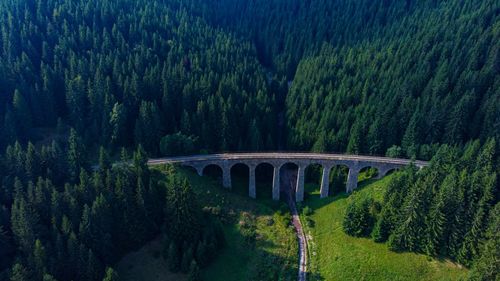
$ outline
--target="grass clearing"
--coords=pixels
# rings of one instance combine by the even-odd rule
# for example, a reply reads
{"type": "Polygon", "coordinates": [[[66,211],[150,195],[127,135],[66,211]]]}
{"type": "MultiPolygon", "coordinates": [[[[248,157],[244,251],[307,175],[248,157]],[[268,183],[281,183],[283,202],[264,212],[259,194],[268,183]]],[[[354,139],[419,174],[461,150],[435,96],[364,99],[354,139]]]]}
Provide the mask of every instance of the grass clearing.
{"type": "MultiPolygon", "coordinates": [[[[310,217],[313,221],[313,225],[309,229],[312,239],[310,246],[312,253],[310,253],[313,271],[311,275],[316,280],[428,280],[459,280],[466,276],[467,270],[449,261],[437,260],[424,255],[412,253],[398,253],[390,251],[385,243],[376,243],[368,238],[357,238],[346,235],[342,228],[342,221],[347,207],[352,198],[343,193],[336,196],[323,199],[319,199],[318,185],[307,184],[306,188],[310,195],[305,201],[304,206],[309,206],[314,212],[310,217]]],[[[385,189],[392,175],[390,175],[380,180],[365,180],[360,184],[355,196],[370,196],[377,200],[382,200],[385,189]]]]}

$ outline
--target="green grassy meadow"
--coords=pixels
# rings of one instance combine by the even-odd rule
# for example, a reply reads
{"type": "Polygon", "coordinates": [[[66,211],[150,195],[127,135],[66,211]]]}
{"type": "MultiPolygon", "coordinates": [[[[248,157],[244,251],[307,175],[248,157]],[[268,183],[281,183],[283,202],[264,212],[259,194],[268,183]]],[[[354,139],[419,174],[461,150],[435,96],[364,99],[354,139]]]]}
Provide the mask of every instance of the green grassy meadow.
{"type": "MultiPolygon", "coordinates": [[[[466,276],[467,270],[449,261],[433,259],[424,255],[412,253],[398,253],[390,251],[385,243],[376,243],[368,238],[357,238],[346,235],[342,228],[342,222],[345,211],[353,195],[349,196],[343,193],[324,199],[319,199],[318,184],[308,184],[307,188],[309,195],[303,206],[309,206],[314,212],[310,217],[313,222],[307,231],[312,239],[309,243],[311,276],[310,280],[325,280],[330,281],[341,280],[461,280],[466,276]]],[[[391,175],[379,180],[370,180],[360,175],[361,184],[353,196],[369,196],[381,202],[386,187],[391,175]]]]}

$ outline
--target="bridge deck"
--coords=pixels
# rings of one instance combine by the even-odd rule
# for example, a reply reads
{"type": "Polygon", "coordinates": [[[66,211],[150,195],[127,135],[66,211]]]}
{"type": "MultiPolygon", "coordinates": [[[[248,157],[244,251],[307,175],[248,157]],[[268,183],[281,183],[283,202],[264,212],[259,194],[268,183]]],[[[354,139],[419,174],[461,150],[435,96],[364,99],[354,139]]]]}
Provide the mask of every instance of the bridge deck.
{"type": "MultiPolygon", "coordinates": [[[[219,154],[197,155],[188,156],[168,157],[148,160],[148,164],[152,165],[167,164],[172,163],[216,161],[225,160],[260,160],[268,159],[307,160],[318,160],[359,161],[393,164],[406,165],[410,164],[413,160],[405,159],[371,156],[337,154],[305,153],[288,153],[284,152],[282,153],[229,153],[219,154]]],[[[428,162],[416,160],[413,163],[418,166],[427,166],[428,162]]]]}

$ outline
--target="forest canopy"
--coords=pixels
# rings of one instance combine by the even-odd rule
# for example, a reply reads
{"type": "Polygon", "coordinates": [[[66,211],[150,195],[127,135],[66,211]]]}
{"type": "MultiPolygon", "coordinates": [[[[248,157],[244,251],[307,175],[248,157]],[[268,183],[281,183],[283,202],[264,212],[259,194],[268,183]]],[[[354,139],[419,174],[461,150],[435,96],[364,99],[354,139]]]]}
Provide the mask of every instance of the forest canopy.
{"type": "Polygon", "coordinates": [[[372,235],[377,241],[387,241],[393,249],[447,256],[479,272],[493,272],[487,261],[498,247],[498,219],[488,219],[498,213],[498,147],[500,143],[500,4],[498,0],[287,0],[1,0],[0,11],[0,276],[16,280],[115,280],[116,274],[110,266],[128,251],[134,250],[161,233],[164,237],[164,255],[174,271],[196,271],[209,264],[224,243],[218,224],[191,201],[190,185],[172,176],[163,182],[146,165],[148,157],[229,151],[271,151],[280,150],[349,153],[431,160],[431,168],[420,174],[410,168],[399,175],[391,184],[380,215],[368,209],[376,202],[368,200],[350,206],[345,231],[356,236],[372,235]],[[171,219],[187,214],[189,225],[171,219]]]}

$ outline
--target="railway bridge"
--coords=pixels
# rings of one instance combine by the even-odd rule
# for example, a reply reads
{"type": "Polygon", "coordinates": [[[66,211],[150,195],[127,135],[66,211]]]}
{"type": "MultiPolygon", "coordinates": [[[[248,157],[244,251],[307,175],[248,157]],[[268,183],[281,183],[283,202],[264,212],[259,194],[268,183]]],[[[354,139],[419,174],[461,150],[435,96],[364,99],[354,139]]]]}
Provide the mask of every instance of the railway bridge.
{"type": "MultiPolygon", "coordinates": [[[[232,153],[171,157],[155,159],[150,159],[147,165],[177,164],[194,168],[200,176],[203,175],[203,171],[207,166],[214,165],[219,166],[222,171],[222,181],[225,188],[231,189],[231,169],[234,165],[243,164],[247,166],[249,170],[249,188],[248,193],[250,197],[256,198],[256,187],[255,172],[258,165],[265,163],[274,166],[272,193],[273,200],[280,200],[280,171],[283,166],[289,163],[295,164],[298,168],[297,181],[295,189],[295,198],[298,203],[304,200],[304,192],[305,170],[309,165],[318,164],[322,166],[321,198],[327,197],[329,193],[329,180],[330,170],[335,166],[343,165],[349,169],[346,186],[346,192],[351,192],[357,188],[358,174],[363,168],[370,167],[378,169],[378,178],[385,176],[389,171],[409,165],[412,161],[407,159],[401,159],[382,157],[355,155],[332,154],[318,153],[295,153],[281,152],[279,153],[232,153]]],[[[423,161],[413,161],[413,165],[421,168],[429,164],[423,161]]]]}

